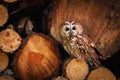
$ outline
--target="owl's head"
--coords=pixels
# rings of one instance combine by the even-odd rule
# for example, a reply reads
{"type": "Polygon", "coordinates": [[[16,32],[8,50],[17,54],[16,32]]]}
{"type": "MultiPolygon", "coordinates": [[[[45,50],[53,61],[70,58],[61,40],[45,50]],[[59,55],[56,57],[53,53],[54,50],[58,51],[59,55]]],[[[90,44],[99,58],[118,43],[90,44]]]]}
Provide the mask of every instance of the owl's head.
{"type": "Polygon", "coordinates": [[[80,34],[84,33],[83,32],[83,28],[81,24],[77,22],[73,21],[67,21],[63,23],[60,27],[60,33],[61,37],[68,37],[72,35],[74,36],[80,34]]]}

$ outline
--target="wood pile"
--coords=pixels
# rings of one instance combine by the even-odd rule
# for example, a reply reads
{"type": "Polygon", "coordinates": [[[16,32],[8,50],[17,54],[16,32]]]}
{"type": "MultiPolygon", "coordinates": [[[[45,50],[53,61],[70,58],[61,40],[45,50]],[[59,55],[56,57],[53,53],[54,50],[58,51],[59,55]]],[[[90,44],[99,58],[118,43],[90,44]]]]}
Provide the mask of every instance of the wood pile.
{"type": "Polygon", "coordinates": [[[120,75],[120,71],[118,70],[120,66],[120,29],[120,0],[111,0],[107,1],[103,0],[51,0],[0,0],[0,80],[56,80],[110,80],[117,80],[120,75]],[[83,27],[84,33],[97,45],[95,50],[99,59],[101,63],[101,67],[94,68],[88,64],[88,62],[83,60],[79,60],[74,57],[72,57],[63,49],[62,42],[60,35],[60,28],[61,24],[66,21],[76,21],[80,23],[83,27]]]}

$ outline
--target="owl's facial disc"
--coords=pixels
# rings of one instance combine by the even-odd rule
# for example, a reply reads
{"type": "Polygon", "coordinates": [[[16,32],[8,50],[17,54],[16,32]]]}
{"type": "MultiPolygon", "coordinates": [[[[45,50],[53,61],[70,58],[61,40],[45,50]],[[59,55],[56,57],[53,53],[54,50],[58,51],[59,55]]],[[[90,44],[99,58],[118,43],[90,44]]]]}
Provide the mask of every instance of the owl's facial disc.
{"type": "Polygon", "coordinates": [[[73,21],[67,21],[63,23],[60,31],[62,33],[60,33],[62,38],[63,36],[64,38],[78,35],[78,34],[82,34],[83,32],[83,28],[81,24],[77,22],[73,21]]]}

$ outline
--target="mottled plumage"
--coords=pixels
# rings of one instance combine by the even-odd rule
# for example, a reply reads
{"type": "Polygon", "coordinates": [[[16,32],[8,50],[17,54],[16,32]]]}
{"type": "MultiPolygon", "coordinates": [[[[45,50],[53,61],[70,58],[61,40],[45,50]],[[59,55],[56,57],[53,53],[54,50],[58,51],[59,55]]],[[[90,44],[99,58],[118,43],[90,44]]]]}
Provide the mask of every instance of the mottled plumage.
{"type": "Polygon", "coordinates": [[[64,22],[60,27],[60,35],[62,42],[61,42],[63,46],[67,53],[73,57],[75,57],[80,60],[84,60],[88,62],[90,62],[88,63],[92,66],[94,65],[95,67],[99,67],[100,65],[100,63],[97,56],[95,51],[94,48],[96,48],[95,44],[87,35],[83,33],[83,28],[81,24],[77,22],[73,21],[66,21],[68,22],[64,22]]]}

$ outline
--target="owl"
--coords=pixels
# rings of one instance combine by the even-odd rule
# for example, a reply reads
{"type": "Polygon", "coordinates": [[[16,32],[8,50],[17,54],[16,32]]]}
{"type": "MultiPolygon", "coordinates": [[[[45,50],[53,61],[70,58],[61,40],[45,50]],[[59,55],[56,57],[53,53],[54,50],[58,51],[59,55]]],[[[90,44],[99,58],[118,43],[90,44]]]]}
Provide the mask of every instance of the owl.
{"type": "Polygon", "coordinates": [[[60,26],[59,31],[61,39],[61,43],[66,51],[69,55],[76,58],[80,60],[84,60],[88,62],[90,65],[90,66],[99,67],[100,65],[100,61],[99,63],[98,57],[95,50],[94,50],[96,47],[94,42],[83,32],[84,30],[83,31],[83,27],[80,23],[73,21],[67,21],[65,22],[60,26]]]}

